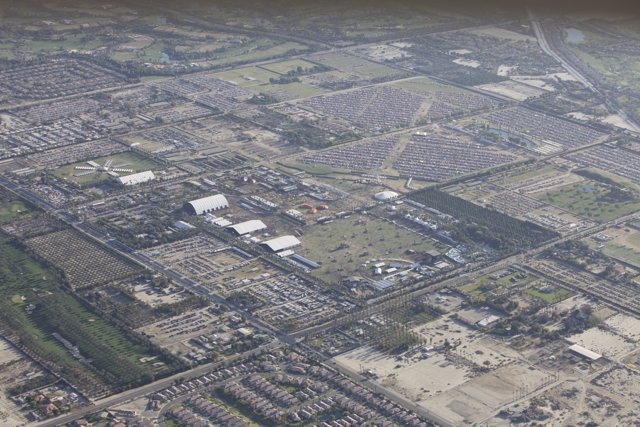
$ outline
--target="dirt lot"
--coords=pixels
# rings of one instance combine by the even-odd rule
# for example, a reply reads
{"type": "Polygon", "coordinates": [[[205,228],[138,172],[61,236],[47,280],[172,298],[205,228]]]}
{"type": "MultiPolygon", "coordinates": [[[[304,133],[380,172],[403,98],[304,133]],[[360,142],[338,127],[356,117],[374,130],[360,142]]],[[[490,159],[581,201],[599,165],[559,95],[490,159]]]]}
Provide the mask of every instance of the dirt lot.
{"type": "Polygon", "coordinates": [[[0,337],[0,425],[5,426],[16,426],[26,424],[26,418],[21,414],[17,405],[6,396],[6,391],[15,386],[22,384],[29,378],[41,375],[39,368],[32,362],[5,340],[0,337]]]}

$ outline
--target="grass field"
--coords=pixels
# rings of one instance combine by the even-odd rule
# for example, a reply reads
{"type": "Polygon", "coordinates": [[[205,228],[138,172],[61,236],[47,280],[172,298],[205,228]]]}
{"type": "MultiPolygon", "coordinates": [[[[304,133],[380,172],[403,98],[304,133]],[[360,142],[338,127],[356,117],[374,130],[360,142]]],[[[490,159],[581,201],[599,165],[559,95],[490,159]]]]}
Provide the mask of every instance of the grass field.
{"type": "Polygon", "coordinates": [[[388,222],[371,218],[366,216],[354,215],[349,218],[338,220],[326,225],[315,225],[302,236],[303,246],[296,251],[314,261],[323,264],[320,268],[314,270],[313,274],[320,276],[329,281],[335,283],[344,277],[368,273],[371,268],[365,269],[360,265],[366,261],[375,258],[400,260],[410,260],[404,251],[411,248],[417,252],[432,250],[444,250],[436,242],[388,222]]]}
{"type": "Polygon", "coordinates": [[[261,92],[275,96],[279,100],[286,100],[310,97],[324,93],[326,92],[316,87],[297,82],[284,84],[270,84],[257,86],[252,88],[261,92]]]}
{"type": "Polygon", "coordinates": [[[73,384],[79,385],[82,389],[95,391],[99,389],[123,386],[160,373],[150,365],[141,363],[140,358],[154,355],[149,347],[134,343],[122,332],[90,312],[73,297],[62,290],[54,273],[37,262],[7,238],[0,238],[0,309],[0,320],[19,336],[22,343],[34,353],[46,360],[54,362],[57,371],[62,374],[73,384]],[[52,336],[55,331],[78,347],[82,356],[92,359],[93,363],[83,363],[73,357],[67,349],[52,336]],[[31,304],[35,305],[32,314],[28,314],[26,308],[31,304]]]}
{"type": "Polygon", "coordinates": [[[633,265],[640,267],[640,231],[634,231],[633,233],[627,236],[622,240],[615,239],[617,240],[605,243],[603,250],[605,254],[613,257],[633,265]]]}
{"type": "Polygon", "coordinates": [[[105,45],[103,41],[99,38],[87,38],[82,35],[68,35],[59,40],[29,40],[24,47],[25,50],[29,50],[35,53],[42,52],[53,52],[61,50],[69,51],[70,50],[92,50],[105,45]]]}
{"type": "Polygon", "coordinates": [[[458,287],[458,290],[474,299],[484,301],[495,295],[499,295],[505,292],[512,287],[525,285],[536,279],[536,277],[529,274],[525,277],[519,276],[520,272],[513,270],[512,273],[500,278],[494,280],[489,277],[496,272],[483,276],[471,283],[458,287]]]}
{"type": "Polygon", "coordinates": [[[538,199],[558,207],[572,212],[578,215],[595,221],[604,222],[629,214],[636,211],[640,210],[640,199],[635,195],[630,195],[630,200],[620,201],[615,201],[607,199],[611,192],[611,190],[602,184],[597,182],[588,180],[583,182],[563,186],[554,191],[536,195],[538,199]]]}
{"type": "Polygon", "coordinates": [[[524,293],[530,296],[541,300],[547,303],[555,303],[563,300],[575,294],[570,291],[563,288],[554,288],[552,292],[544,292],[534,286],[525,290],[524,293]]]}
{"type": "Polygon", "coordinates": [[[30,215],[31,209],[25,202],[18,200],[2,200],[0,204],[0,224],[3,224],[11,222],[16,219],[30,215]]]}
{"type": "Polygon", "coordinates": [[[329,53],[315,56],[312,59],[324,65],[352,74],[357,75],[366,80],[384,78],[388,78],[402,74],[402,72],[389,67],[368,61],[367,60],[339,53],[329,53]]]}
{"type": "MultiPolygon", "coordinates": [[[[154,162],[134,152],[124,152],[94,159],[87,159],[102,165],[107,160],[113,160],[112,166],[127,164],[122,168],[131,169],[135,172],[139,172],[147,170],[154,170],[158,165],[154,162]]],[[[79,162],[60,167],[53,172],[53,175],[63,180],[69,181],[79,185],[97,185],[112,178],[106,172],[100,172],[78,177],[74,175],[85,171],[73,169],[77,166],[90,166],[85,162],[79,162]]],[[[122,173],[122,175],[127,175],[130,173],[122,173]]]]}
{"type": "Polygon", "coordinates": [[[232,70],[211,74],[212,77],[227,81],[231,81],[242,87],[253,89],[257,86],[269,83],[269,78],[279,78],[278,74],[259,67],[245,67],[232,70]]]}
{"type": "Polygon", "coordinates": [[[306,61],[302,59],[292,59],[294,60],[289,60],[267,64],[260,67],[279,74],[286,74],[291,71],[297,70],[298,66],[304,69],[310,69],[316,66],[316,64],[306,61]]]}
{"type": "Polygon", "coordinates": [[[236,47],[230,48],[221,53],[214,59],[206,61],[207,66],[220,67],[237,63],[263,60],[284,55],[292,51],[304,51],[308,49],[307,45],[294,42],[286,42],[279,44],[273,41],[267,39],[263,39],[236,47]]]}

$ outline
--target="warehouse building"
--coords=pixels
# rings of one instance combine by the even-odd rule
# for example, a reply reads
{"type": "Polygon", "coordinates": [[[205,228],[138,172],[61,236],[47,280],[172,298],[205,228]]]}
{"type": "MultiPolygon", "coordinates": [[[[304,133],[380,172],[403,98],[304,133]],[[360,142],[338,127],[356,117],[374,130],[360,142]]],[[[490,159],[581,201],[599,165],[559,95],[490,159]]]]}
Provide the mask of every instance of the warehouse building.
{"type": "Polygon", "coordinates": [[[226,230],[230,230],[239,236],[248,234],[268,228],[261,220],[250,220],[244,222],[233,225],[228,226],[226,230]]]}
{"type": "Polygon", "coordinates": [[[261,243],[262,246],[267,248],[273,252],[277,252],[301,245],[303,243],[294,236],[290,235],[285,235],[261,243]]]}
{"type": "Polygon", "coordinates": [[[592,362],[596,362],[602,358],[602,355],[588,349],[577,344],[573,344],[567,349],[571,352],[581,357],[582,358],[592,362]]]}
{"type": "Polygon", "coordinates": [[[135,185],[150,181],[155,179],[155,174],[151,171],[146,171],[142,172],[136,173],[129,175],[123,176],[119,176],[116,180],[122,185],[128,186],[135,185]]]}
{"type": "Polygon", "coordinates": [[[225,196],[221,194],[219,194],[187,202],[183,207],[186,212],[192,215],[200,215],[229,207],[229,204],[225,196]]]}

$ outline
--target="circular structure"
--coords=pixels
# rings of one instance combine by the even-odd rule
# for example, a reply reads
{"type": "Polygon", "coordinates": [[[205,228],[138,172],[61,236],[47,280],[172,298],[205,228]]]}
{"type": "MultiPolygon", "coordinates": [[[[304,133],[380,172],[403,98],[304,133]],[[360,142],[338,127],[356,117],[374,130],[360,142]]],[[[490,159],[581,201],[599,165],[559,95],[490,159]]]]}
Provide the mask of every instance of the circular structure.
{"type": "Polygon", "coordinates": [[[376,193],[374,196],[375,199],[379,201],[385,201],[394,199],[398,197],[398,193],[391,191],[381,191],[383,192],[376,193]]]}

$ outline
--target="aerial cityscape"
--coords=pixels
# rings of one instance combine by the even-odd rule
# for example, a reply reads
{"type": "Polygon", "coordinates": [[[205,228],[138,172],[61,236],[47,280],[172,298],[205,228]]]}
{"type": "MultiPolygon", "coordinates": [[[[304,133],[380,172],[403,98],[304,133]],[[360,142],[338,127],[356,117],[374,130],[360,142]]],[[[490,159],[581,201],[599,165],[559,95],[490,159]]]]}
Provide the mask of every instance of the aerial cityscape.
{"type": "Polygon", "coordinates": [[[640,426],[640,398],[640,14],[617,8],[552,9],[533,5],[468,2],[232,0],[143,1],[25,0],[0,2],[0,426],[208,427],[640,426]]]}

